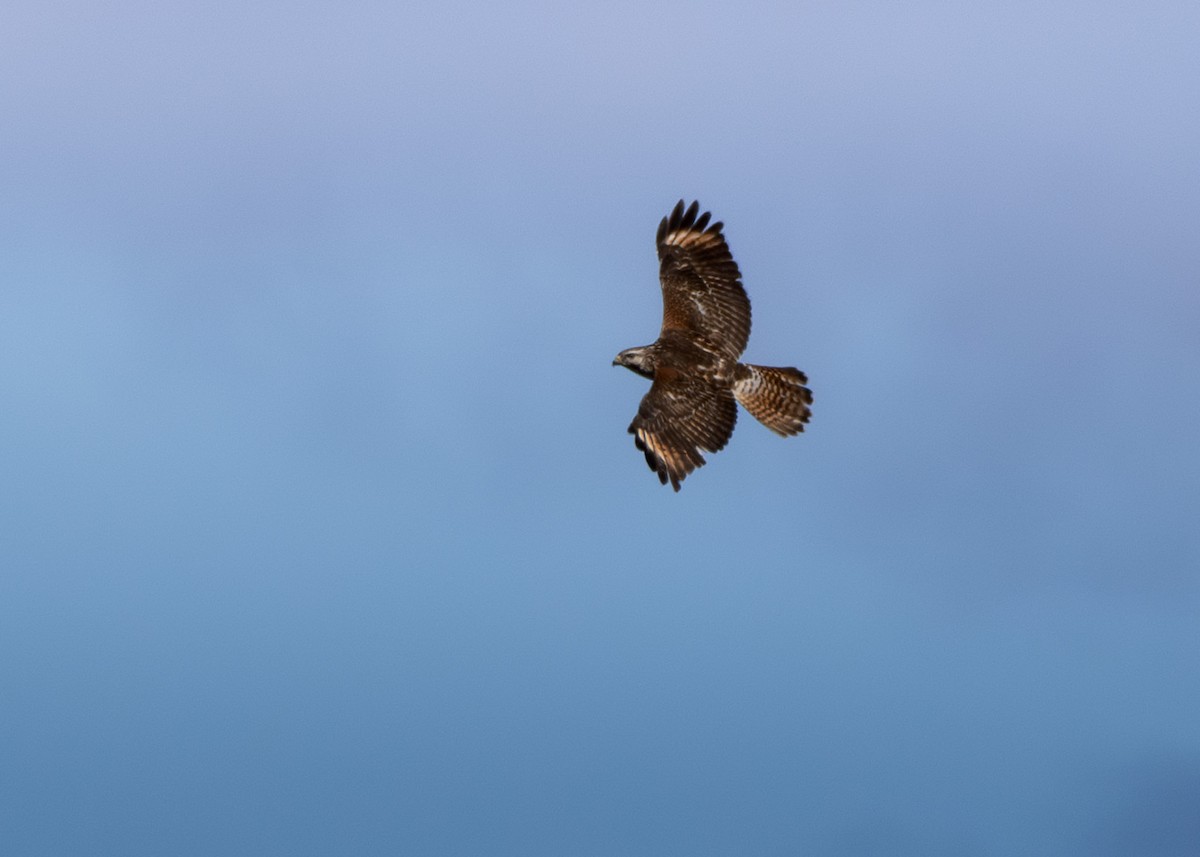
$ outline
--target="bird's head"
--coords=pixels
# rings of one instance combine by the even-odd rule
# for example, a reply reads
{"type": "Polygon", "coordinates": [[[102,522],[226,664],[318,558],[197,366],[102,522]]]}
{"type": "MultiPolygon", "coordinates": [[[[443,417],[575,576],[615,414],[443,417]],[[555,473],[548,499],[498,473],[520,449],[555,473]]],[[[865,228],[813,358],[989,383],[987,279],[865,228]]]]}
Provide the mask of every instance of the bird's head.
{"type": "Polygon", "coordinates": [[[654,368],[648,346],[627,349],[620,352],[613,361],[614,366],[623,366],[644,377],[652,379],[654,375],[654,368]]]}

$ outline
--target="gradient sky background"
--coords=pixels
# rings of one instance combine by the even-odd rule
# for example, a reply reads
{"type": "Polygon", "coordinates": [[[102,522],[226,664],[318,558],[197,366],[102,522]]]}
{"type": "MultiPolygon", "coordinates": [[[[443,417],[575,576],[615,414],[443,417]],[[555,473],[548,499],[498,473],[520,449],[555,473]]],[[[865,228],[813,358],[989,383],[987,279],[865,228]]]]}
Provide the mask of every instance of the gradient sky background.
{"type": "Polygon", "coordinates": [[[0,838],[9,855],[981,855],[1194,856],[1200,837],[1200,216],[1200,7],[1195,3],[232,3],[17,2],[0,14],[0,838]],[[625,431],[647,384],[610,360],[658,333],[654,227],[679,197],[697,198],[723,221],[756,310],[748,359],[803,367],[817,396],[810,433],[783,442],[744,415],[732,442],[676,494],[659,486],[625,431]]]}

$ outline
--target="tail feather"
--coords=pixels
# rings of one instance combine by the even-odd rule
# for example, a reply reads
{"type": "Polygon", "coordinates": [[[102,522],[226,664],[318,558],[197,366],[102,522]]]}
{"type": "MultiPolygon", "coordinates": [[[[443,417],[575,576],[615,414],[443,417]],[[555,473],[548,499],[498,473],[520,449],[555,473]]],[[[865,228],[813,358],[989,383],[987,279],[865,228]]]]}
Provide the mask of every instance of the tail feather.
{"type": "Polygon", "coordinates": [[[812,393],[806,386],[807,378],[800,370],[789,367],[767,367],[750,364],[738,364],[734,378],[733,391],[737,399],[749,413],[771,430],[783,436],[795,435],[803,430],[811,415],[812,393]]]}

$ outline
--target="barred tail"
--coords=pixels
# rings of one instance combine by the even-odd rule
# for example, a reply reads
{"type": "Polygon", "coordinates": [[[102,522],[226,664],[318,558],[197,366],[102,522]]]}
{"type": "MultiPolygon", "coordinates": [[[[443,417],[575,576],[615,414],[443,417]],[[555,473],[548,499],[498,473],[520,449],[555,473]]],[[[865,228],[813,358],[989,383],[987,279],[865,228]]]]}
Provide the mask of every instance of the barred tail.
{"type": "Polygon", "coordinates": [[[812,393],[805,385],[807,381],[805,374],[797,369],[789,367],[766,367],[749,364],[738,364],[734,378],[733,391],[737,399],[746,410],[769,429],[783,436],[794,435],[804,430],[804,424],[809,421],[811,413],[812,393]]]}

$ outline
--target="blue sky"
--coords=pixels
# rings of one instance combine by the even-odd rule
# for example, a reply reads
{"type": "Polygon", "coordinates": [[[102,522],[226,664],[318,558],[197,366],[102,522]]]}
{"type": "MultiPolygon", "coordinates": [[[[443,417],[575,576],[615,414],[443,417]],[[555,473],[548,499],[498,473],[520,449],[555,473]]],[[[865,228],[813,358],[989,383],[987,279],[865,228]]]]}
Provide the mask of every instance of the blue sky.
{"type": "Polygon", "coordinates": [[[1200,370],[1199,10],[1192,4],[508,4],[97,4],[17,2],[0,26],[0,654],[0,837],[15,854],[479,854],[1184,855],[1200,837],[1200,452],[1193,381],[1200,370]],[[609,364],[619,349],[652,341],[660,318],[653,229],[679,197],[697,198],[722,220],[755,308],[748,359],[804,368],[817,398],[810,432],[784,442],[744,415],[731,443],[676,494],[659,486],[625,432],[646,382],[609,364]]]}

